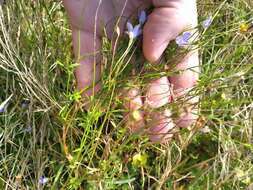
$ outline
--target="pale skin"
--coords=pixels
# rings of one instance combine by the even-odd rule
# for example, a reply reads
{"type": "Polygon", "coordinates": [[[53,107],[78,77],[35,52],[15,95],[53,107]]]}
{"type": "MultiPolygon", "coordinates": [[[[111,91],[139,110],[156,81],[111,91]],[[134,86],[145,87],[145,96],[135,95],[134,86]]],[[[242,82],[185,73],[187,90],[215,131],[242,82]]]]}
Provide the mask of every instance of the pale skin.
{"type": "MultiPolygon", "coordinates": [[[[94,89],[84,90],[83,93],[84,98],[98,92],[102,85],[99,81],[103,73],[100,68],[100,60],[99,51],[101,47],[101,38],[103,34],[103,28],[105,27],[110,37],[113,32],[113,24],[118,16],[123,16],[123,18],[129,18],[134,15],[137,15],[138,11],[152,6],[155,8],[149,16],[143,30],[143,53],[146,59],[155,64],[159,60],[169,43],[179,35],[187,28],[197,26],[197,19],[196,0],[62,0],[70,20],[72,32],[74,51],[77,60],[80,64],[75,73],[77,80],[77,86],[79,90],[87,89],[87,87],[93,85],[94,73],[94,67],[96,84],[94,89]],[[96,61],[96,67],[93,66],[96,61]]],[[[161,112],[153,111],[146,112],[140,110],[144,107],[150,108],[149,110],[163,106],[169,103],[173,93],[173,99],[184,96],[185,93],[195,85],[198,79],[199,66],[198,52],[190,52],[176,67],[179,70],[184,70],[178,75],[152,80],[147,87],[147,91],[144,100],[141,96],[138,89],[130,89],[124,98],[129,100],[125,105],[127,110],[129,110],[129,115],[135,112],[135,117],[128,116],[127,126],[133,131],[138,131],[145,127],[145,131],[153,142],[165,142],[172,136],[168,132],[176,126],[181,127],[188,127],[196,121],[197,117],[195,113],[197,111],[189,105],[198,103],[198,97],[188,101],[189,107],[188,111],[183,111],[179,118],[175,119],[171,119],[171,111],[167,109],[161,112]]],[[[121,34],[124,34],[126,20],[123,19],[119,24],[121,34]]]]}

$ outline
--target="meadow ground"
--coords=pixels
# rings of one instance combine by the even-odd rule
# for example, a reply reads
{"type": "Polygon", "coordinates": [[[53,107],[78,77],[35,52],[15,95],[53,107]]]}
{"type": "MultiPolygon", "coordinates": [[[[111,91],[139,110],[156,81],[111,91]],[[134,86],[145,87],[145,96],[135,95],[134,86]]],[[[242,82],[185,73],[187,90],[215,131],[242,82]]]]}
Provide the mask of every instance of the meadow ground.
{"type": "MultiPolygon", "coordinates": [[[[242,31],[242,24],[250,24],[253,20],[253,0],[198,0],[200,30],[199,38],[196,44],[199,48],[201,59],[201,74],[197,87],[191,92],[200,95],[200,105],[199,120],[192,130],[182,129],[176,132],[174,138],[169,144],[163,145],[152,144],[144,137],[130,135],[123,125],[122,116],[125,110],[121,108],[122,103],[118,93],[118,89],[135,85],[145,86],[150,78],[173,74],[173,69],[165,69],[161,67],[154,67],[148,63],[143,63],[139,39],[127,50],[128,39],[125,35],[119,42],[116,52],[111,52],[111,43],[107,38],[103,39],[103,56],[105,72],[102,79],[104,84],[101,94],[92,98],[93,106],[89,113],[83,110],[80,95],[75,89],[75,80],[72,72],[76,66],[72,55],[71,34],[61,2],[42,0],[38,1],[20,0],[8,0],[0,10],[0,100],[2,102],[13,94],[6,110],[0,114],[0,189],[164,189],[193,190],[214,189],[231,190],[238,189],[253,190],[253,141],[252,132],[253,110],[253,33],[249,30],[242,31]],[[208,30],[201,29],[201,22],[210,16],[214,19],[208,30]],[[134,57],[136,65],[127,63],[134,57]],[[141,73],[143,67],[147,72],[141,73]]],[[[165,61],[172,62],[182,54],[174,43],[168,47],[165,61]]],[[[183,103],[179,101],[167,106],[178,107],[183,103]]]]}

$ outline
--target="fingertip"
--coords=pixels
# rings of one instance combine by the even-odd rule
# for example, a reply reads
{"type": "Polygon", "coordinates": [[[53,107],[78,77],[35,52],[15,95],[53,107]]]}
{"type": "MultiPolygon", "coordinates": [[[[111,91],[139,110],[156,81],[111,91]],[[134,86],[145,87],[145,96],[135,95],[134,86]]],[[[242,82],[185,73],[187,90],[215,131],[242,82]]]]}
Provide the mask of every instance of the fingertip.
{"type": "Polygon", "coordinates": [[[168,78],[165,76],[164,76],[160,78],[152,81],[149,85],[147,90],[145,104],[149,107],[153,109],[154,108],[159,108],[169,103],[171,99],[171,93],[170,84],[168,78]]]}
{"type": "Polygon", "coordinates": [[[184,113],[184,115],[181,115],[181,117],[176,123],[177,126],[181,128],[186,128],[190,127],[195,124],[199,116],[198,116],[196,112],[198,111],[194,111],[189,113],[184,113]],[[196,113],[193,113],[194,112],[196,113]]]}
{"type": "Polygon", "coordinates": [[[144,27],[143,34],[143,52],[146,59],[153,63],[157,61],[161,56],[171,40],[175,39],[178,34],[182,31],[185,25],[185,21],[181,18],[182,16],[178,14],[178,10],[167,7],[162,7],[164,8],[155,8],[151,14],[149,15],[148,20],[145,25],[144,27]],[[174,21],[177,20],[177,22],[174,21]]]}
{"type": "Polygon", "coordinates": [[[172,130],[173,130],[175,126],[173,121],[171,117],[171,112],[167,109],[162,112],[158,113],[156,113],[154,112],[150,114],[151,119],[149,125],[149,138],[151,142],[158,143],[164,143],[166,142],[173,137],[173,133],[172,130]]]}
{"type": "Polygon", "coordinates": [[[145,27],[144,30],[143,47],[143,52],[144,56],[149,62],[154,63],[158,61],[162,55],[167,46],[169,42],[163,42],[163,44],[160,40],[155,38],[154,36],[152,39],[152,34],[151,36],[150,31],[145,31],[145,27]]]}
{"type": "Polygon", "coordinates": [[[151,45],[149,44],[145,45],[143,47],[143,52],[144,56],[148,61],[152,63],[156,63],[161,57],[163,53],[167,46],[167,43],[163,48],[162,44],[159,48],[150,47],[146,47],[151,45]]]}
{"type": "Polygon", "coordinates": [[[188,128],[194,125],[198,119],[199,117],[199,104],[198,106],[199,100],[199,96],[195,96],[190,98],[188,95],[187,98],[188,99],[185,103],[184,101],[184,105],[181,106],[181,112],[179,116],[175,122],[178,127],[183,128],[188,128]]]}

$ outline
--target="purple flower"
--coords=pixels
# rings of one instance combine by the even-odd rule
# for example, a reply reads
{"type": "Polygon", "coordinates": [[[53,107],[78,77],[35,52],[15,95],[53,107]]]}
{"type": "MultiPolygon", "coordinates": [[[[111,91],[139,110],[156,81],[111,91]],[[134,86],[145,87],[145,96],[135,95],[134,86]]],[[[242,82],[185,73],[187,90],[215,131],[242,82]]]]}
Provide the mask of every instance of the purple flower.
{"type": "Polygon", "coordinates": [[[24,109],[25,109],[29,106],[30,102],[30,101],[26,99],[27,100],[23,100],[21,104],[21,108],[24,109]]]}
{"type": "Polygon", "coordinates": [[[176,44],[181,47],[189,45],[189,39],[191,38],[192,34],[189,32],[184,32],[183,34],[177,37],[176,38],[176,44]]]}
{"type": "Polygon", "coordinates": [[[147,15],[145,11],[143,10],[142,10],[139,15],[139,24],[143,25],[146,21],[147,19],[147,15]]]}
{"type": "Polygon", "coordinates": [[[139,24],[133,27],[133,25],[129,22],[127,22],[127,26],[128,32],[127,32],[130,38],[132,39],[136,38],[142,34],[142,32],[141,25],[139,24]]]}
{"type": "Polygon", "coordinates": [[[207,19],[202,22],[202,25],[204,29],[206,29],[211,25],[212,21],[212,17],[208,17],[207,19]]]}
{"type": "Polygon", "coordinates": [[[8,97],[5,101],[0,104],[0,113],[6,112],[5,111],[9,102],[13,95],[12,95],[8,97]]]}
{"type": "Polygon", "coordinates": [[[29,126],[22,131],[26,133],[31,133],[32,132],[32,128],[33,127],[29,126]]]}
{"type": "Polygon", "coordinates": [[[44,185],[48,182],[48,178],[44,177],[46,176],[41,176],[39,179],[39,184],[44,185]]]}

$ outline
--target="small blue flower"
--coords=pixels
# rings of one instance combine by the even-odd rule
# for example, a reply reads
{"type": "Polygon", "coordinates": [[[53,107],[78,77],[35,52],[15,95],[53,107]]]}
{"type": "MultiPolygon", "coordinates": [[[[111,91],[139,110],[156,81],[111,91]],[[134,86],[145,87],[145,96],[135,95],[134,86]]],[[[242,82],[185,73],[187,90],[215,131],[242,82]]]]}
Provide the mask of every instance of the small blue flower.
{"type": "Polygon", "coordinates": [[[39,184],[44,185],[48,182],[48,178],[44,177],[46,176],[41,176],[39,179],[39,184]]]}
{"type": "Polygon", "coordinates": [[[130,38],[133,39],[134,39],[141,35],[142,33],[141,25],[139,24],[133,27],[133,25],[129,22],[127,22],[127,26],[128,32],[127,32],[130,38]]]}
{"type": "Polygon", "coordinates": [[[146,21],[147,19],[147,15],[145,11],[143,10],[142,10],[139,15],[139,24],[143,25],[146,21]]]}
{"type": "Polygon", "coordinates": [[[0,104],[0,113],[6,112],[5,111],[7,107],[9,102],[13,95],[12,95],[8,97],[5,101],[0,104]]]}
{"type": "Polygon", "coordinates": [[[32,128],[33,127],[29,126],[22,131],[25,133],[31,133],[32,132],[32,128]]]}
{"type": "Polygon", "coordinates": [[[30,101],[26,99],[24,100],[23,100],[21,104],[21,108],[24,109],[28,108],[28,107],[30,103],[30,101]]]}
{"type": "Polygon", "coordinates": [[[207,19],[202,22],[202,25],[204,29],[206,29],[211,25],[212,21],[212,17],[208,17],[207,19]]]}
{"type": "Polygon", "coordinates": [[[189,45],[190,42],[189,41],[192,35],[190,32],[184,32],[183,34],[175,38],[177,39],[175,40],[177,45],[181,47],[189,45]]]}

